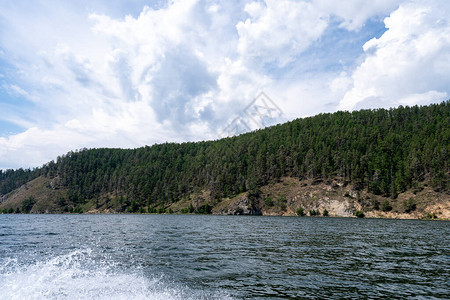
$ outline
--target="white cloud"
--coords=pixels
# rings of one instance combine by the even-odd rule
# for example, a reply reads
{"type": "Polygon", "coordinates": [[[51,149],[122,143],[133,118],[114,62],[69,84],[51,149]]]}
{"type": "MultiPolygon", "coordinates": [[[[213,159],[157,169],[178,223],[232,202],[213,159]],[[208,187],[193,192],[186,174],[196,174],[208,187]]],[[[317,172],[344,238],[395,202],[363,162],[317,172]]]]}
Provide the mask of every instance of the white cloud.
{"type": "Polygon", "coordinates": [[[448,73],[450,69],[450,25],[448,21],[449,1],[437,1],[432,4],[431,2],[412,2],[404,3],[385,20],[387,31],[379,38],[373,38],[364,45],[366,56],[362,64],[358,66],[351,76],[354,85],[345,95],[339,105],[339,109],[349,110],[366,107],[395,106],[401,104],[426,104],[442,100],[449,96],[447,92],[450,84],[450,77],[448,73]]]}
{"type": "MultiPolygon", "coordinates": [[[[221,69],[220,62],[216,63],[214,57],[205,57],[211,50],[204,46],[203,38],[213,39],[205,36],[204,20],[217,12],[219,8],[211,10],[198,6],[196,1],[180,1],[169,4],[166,9],[154,10],[145,7],[141,14],[135,18],[128,16],[123,19],[116,19],[100,14],[90,14],[91,28],[81,28],[85,36],[82,40],[78,31],[55,41],[53,37],[58,24],[43,28],[41,45],[35,44],[36,36],[30,37],[19,28],[3,38],[2,45],[18,34],[35,50],[23,53],[24,60],[33,61],[33,65],[15,61],[19,76],[24,75],[22,79],[29,93],[15,85],[8,85],[8,91],[25,95],[38,106],[44,109],[46,116],[39,112],[37,124],[21,133],[0,139],[0,165],[11,165],[11,161],[18,165],[38,165],[72,149],[86,147],[136,147],[157,142],[193,140],[215,136],[207,122],[203,121],[199,113],[209,102],[204,100],[215,98],[211,93],[217,85],[217,70],[221,69]],[[91,41],[83,46],[77,45],[84,40],[91,41]]],[[[77,31],[78,20],[73,23],[73,30],[77,31]]],[[[12,53],[16,47],[24,47],[9,44],[12,53]]],[[[58,10],[64,16],[65,10],[58,10]]]]}
{"type": "Polygon", "coordinates": [[[269,63],[274,62],[281,66],[283,66],[292,61],[294,57],[303,51],[322,35],[328,23],[326,15],[321,15],[321,11],[316,8],[313,3],[306,2],[267,0],[265,4],[261,2],[252,2],[246,5],[244,9],[248,13],[250,17],[244,21],[238,23],[236,27],[239,34],[238,52],[249,61],[255,60],[261,63],[269,63]]]}
{"type": "Polygon", "coordinates": [[[431,102],[435,102],[437,101],[446,99],[449,95],[445,92],[439,92],[432,90],[434,91],[430,91],[422,93],[417,94],[413,93],[406,96],[398,99],[397,102],[398,104],[403,105],[413,106],[414,105],[426,105],[430,103],[431,102]]]}
{"type": "Polygon", "coordinates": [[[343,94],[340,96],[343,96],[349,89],[352,86],[353,82],[346,72],[342,71],[339,75],[339,76],[333,79],[330,85],[330,90],[334,93],[338,93],[343,94]]]}
{"type": "MultiPolygon", "coordinates": [[[[15,97],[21,97],[19,96],[25,97],[29,97],[29,93],[23,89],[19,86],[15,84],[7,85],[8,84],[3,84],[3,89],[5,90],[11,95],[15,97]]],[[[1,75],[0,77],[1,79],[1,75]]]]}
{"type": "Polygon", "coordinates": [[[320,0],[315,0],[314,3],[319,8],[326,14],[330,14],[339,18],[341,22],[340,27],[350,30],[358,30],[363,27],[366,21],[373,17],[388,14],[398,6],[401,1],[397,0],[373,0],[369,1],[347,0],[344,2],[340,1],[320,0]]]}

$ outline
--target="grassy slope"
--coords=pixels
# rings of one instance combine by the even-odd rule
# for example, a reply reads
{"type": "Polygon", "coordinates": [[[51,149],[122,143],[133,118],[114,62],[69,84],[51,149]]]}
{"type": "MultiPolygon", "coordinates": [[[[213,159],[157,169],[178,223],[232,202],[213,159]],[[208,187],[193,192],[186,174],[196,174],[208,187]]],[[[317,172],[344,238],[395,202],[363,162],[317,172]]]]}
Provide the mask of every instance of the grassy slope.
{"type": "Polygon", "coordinates": [[[21,208],[24,200],[32,196],[36,201],[31,210],[31,213],[54,213],[62,211],[61,204],[63,203],[58,203],[58,199],[65,195],[66,191],[59,189],[53,189],[54,183],[52,179],[41,176],[23,185],[17,189],[6,195],[4,201],[0,203],[0,210],[6,208],[21,208]]]}

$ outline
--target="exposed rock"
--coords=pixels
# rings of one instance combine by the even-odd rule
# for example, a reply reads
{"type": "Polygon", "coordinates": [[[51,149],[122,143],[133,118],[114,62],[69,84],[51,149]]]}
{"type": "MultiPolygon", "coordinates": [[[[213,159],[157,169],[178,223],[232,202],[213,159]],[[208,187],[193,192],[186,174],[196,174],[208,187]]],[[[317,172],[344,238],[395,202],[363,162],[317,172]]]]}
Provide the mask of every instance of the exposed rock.
{"type": "Polygon", "coordinates": [[[226,214],[231,215],[262,215],[262,213],[260,209],[255,207],[251,205],[250,200],[245,196],[243,196],[240,198],[229,207],[226,213],[226,214]]]}
{"type": "Polygon", "coordinates": [[[324,181],[321,179],[316,179],[310,184],[313,185],[317,185],[322,183],[324,181]]]}

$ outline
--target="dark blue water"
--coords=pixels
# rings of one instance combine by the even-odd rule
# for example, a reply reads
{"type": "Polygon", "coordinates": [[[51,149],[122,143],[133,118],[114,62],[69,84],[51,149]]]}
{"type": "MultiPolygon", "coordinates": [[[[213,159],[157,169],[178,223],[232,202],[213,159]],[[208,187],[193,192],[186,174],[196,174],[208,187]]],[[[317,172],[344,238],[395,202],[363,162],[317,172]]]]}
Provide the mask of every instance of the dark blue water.
{"type": "Polygon", "coordinates": [[[406,220],[319,218],[170,215],[0,215],[0,299],[230,299],[325,298],[447,298],[450,293],[450,222],[406,220]]]}

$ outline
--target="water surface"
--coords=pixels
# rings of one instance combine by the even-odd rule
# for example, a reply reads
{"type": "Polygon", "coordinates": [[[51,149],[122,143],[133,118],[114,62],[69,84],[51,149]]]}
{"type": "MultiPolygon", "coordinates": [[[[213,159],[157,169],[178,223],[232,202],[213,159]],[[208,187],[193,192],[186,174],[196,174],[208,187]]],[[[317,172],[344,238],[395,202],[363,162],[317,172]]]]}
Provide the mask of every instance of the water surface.
{"type": "Polygon", "coordinates": [[[244,299],[345,298],[446,298],[450,293],[450,248],[449,244],[450,222],[407,220],[327,218],[216,216],[183,215],[0,215],[0,299],[244,299]]]}

